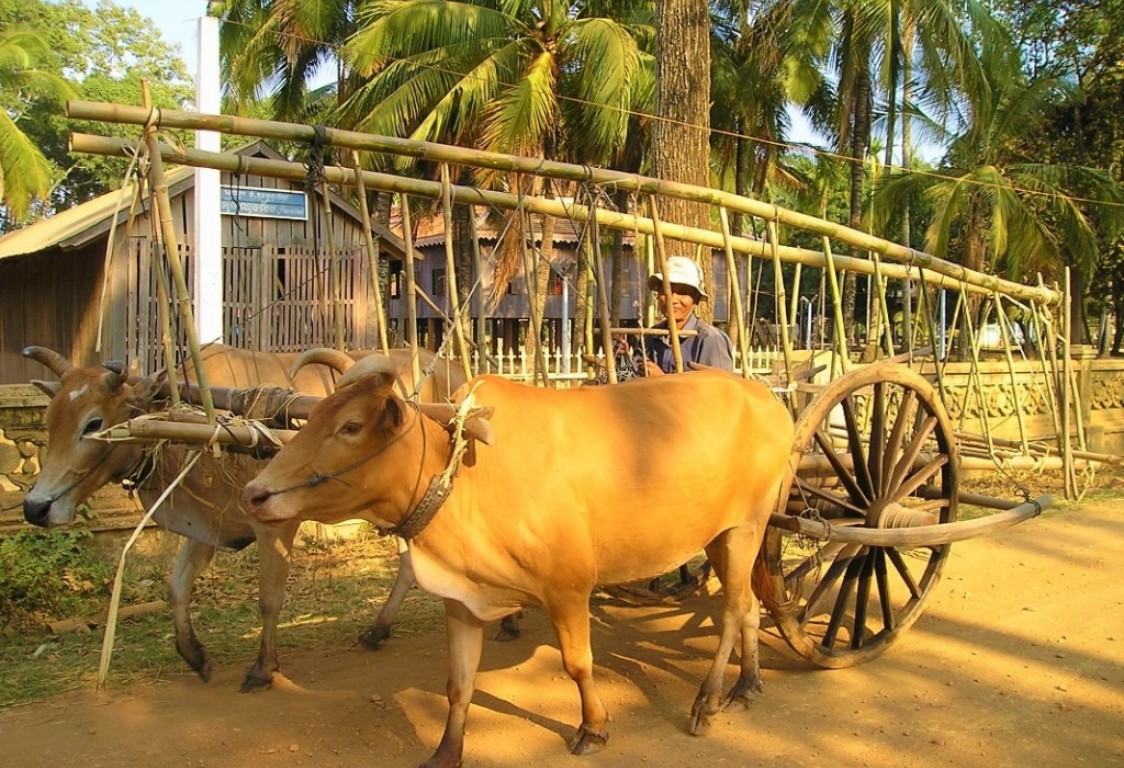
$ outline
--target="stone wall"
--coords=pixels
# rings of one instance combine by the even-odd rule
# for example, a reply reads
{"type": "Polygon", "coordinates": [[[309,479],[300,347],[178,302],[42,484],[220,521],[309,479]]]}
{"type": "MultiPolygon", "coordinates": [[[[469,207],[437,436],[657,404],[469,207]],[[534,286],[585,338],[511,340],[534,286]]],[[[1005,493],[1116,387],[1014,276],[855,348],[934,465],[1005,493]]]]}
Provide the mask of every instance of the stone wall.
{"type": "Polygon", "coordinates": [[[10,494],[22,492],[34,482],[46,444],[46,430],[44,419],[48,398],[32,385],[0,385],[0,492],[10,494]]]}

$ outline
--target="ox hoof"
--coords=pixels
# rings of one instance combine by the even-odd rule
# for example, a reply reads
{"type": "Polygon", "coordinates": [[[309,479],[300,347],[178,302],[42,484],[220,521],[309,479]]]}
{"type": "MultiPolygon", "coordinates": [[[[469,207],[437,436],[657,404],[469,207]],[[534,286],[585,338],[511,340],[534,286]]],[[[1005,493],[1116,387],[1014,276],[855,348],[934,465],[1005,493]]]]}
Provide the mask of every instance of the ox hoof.
{"type": "Polygon", "coordinates": [[[493,639],[500,642],[508,642],[518,639],[521,635],[521,629],[520,622],[523,615],[523,611],[519,611],[514,614],[504,617],[501,621],[500,629],[493,639]]]}
{"type": "Polygon", "coordinates": [[[571,742],[569,746],[570,752],[575,755],[584,755],[593,753],[601,750],[606,746],[609,736],[607,731],[593,731],[582,725],[578,730],[571,742]]]}
{"type": "Polygon", "coordinates": [[[255,693],[267,690],[271,688],[273,683],[272,675],[265,677],[258,676],[252,673],[248,673],[244,679],[239,689],[240,693],[255,693]]]}
{"type": "Polygon", "coordinates": [[[745,679],[740,677],[723,701],[723,709],[727,711],[735,711],[747,709],[751,703],[753,694],[763,692],[763,682],[759,679],[745,679]]]}
{"type": "Polygon", "coordinates": [[[205,682],[209,682],[213,669],[213,662],[202,645],[192,636],[186,643],[176,643],[177,651],[193,671],[205,682]]]}
{"type": "Polygon", "coordinates": [[[385,641],[389,639],[391,632],[390,626],[384,626],[376,625],[371,627],[359,636],[359,643],[369,649],[374,650],[378,650],[385,641]]]}
{"type": "Polygon", "coordinates": [[[689,730],[692,735],[699,736],[705,735],[709,729],[712,722],[712,717],[719,712],[719,706],[709,704],[709,697],[701,694],[696,700],[692,708],[690,725],[689,730]]]}

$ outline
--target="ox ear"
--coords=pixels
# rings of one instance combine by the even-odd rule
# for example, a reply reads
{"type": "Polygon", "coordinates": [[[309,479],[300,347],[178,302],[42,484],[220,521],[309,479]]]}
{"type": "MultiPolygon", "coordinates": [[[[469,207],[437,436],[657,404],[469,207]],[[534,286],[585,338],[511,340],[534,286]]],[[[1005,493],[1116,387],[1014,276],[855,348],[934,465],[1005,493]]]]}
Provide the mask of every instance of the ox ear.
{"type": "Polygon", "coordinates": [[[61,389],[61,382],[32,379],[30,383],[49,397],[52,398],[56,396],[61,389]]]}
{"type": "MultiPolygon", "coordinates": [[[[464,425],[464,433],[468,437],[488,445],[494,444],[494,433],[489,421],[494,411],[492,407],[474,408],[465,420],[464,425]]],[[[441,423],[447,430],[452,431],[453,420],[459,407],[449,403],[419,403],[418,408],[423,414],[441,423]]]]}
{"type": "Polygon", "coordinates": [[[148,407],[159,394],[167,380],[167,372],[165,368],[151,375],[143,378],[133,386],[129,396],[130,404],[147,411],[148,407]]]}

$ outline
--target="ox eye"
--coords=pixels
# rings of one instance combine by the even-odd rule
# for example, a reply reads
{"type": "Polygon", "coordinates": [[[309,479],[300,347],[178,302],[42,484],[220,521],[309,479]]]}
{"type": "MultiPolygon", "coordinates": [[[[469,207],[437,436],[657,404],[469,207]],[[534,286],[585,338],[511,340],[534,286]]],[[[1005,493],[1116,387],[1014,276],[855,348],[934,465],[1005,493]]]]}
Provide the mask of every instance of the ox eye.
{"type": "Polygon", "coordinates": [[[100,431],[102,428],[103,422],[101,418],[92,418],[86,425],[83,431],[83,435],[88,435],[100,431]]]}
{"type": "Polygon", "coordinates": [[[339,434],[346,435],[354,435],[359,433],[362,428],[362,424],[360,421],[352,419],[344,423],[339,430],[339,434]]]}

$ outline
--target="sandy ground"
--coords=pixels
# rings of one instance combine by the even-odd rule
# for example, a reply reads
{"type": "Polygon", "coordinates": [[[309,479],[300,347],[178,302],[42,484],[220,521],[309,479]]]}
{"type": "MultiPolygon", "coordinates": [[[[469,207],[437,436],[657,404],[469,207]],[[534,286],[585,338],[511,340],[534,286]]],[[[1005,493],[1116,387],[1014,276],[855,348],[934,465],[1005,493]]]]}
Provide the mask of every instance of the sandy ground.
{"type": "MultiPolygon", "coordinates": [[[[918,624],[880,659],[857,668],[830,671],[811,668],[768,632],[763,634],[766,689],[748,711],[724,713],[705,738],[687,734],[687,715],[715,643],[710,612],[715,601],[700,595],[672,605],[640,608],[600,602],[594,606],[594,651],[601,694],[613,717],[609,747],[592,757],[571,757],[564,746],[579,718],[577,690],[564,673],[542,612],[529,611],[521,641],[487,644],[467,736],[465,766],[494,766],[776,765],[795,766],[1124,766],[1124,502],[1098,502],[1060,510],[990,537],[956,545],[935,598],[918,624]]],[[[379,653],[348,650],[295,654],[283,658],[286,675],[269,693],[239,695],[242,668],[223,668],[208,685],[187,674],[105,693],[81,692],[0,713],[0,764],[8,766],[145,766],[413,766],[434,750],[444,724],[445,653],[443,632],[417,637],[395,638],[379,653]]]]}

